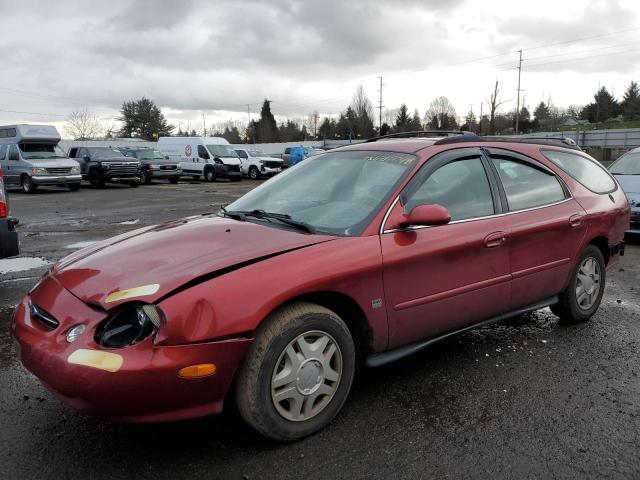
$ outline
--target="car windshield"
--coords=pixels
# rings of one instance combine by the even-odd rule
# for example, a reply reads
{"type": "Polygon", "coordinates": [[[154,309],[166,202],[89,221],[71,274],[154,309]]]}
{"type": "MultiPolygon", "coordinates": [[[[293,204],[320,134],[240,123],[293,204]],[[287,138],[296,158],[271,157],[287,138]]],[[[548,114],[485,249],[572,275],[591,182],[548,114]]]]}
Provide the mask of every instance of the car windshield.
{"type": "Polygon", "coordinates": [[[166,158],[158,150],[152,149],[145,149],[143,150],[137,150],[136,155],[138,159],[147,160],[163,160],[166,158]]]}
{"type": "Polygon", "coordinates": [[[256,150],[248,150],[249,154],[249,156],[253,157],[257,157],[266,156],[262,151],[256,150]]]}
{"type": "Polygon", "coordinates": [[[610,166],[610,173],[617,175],[640,175],[640,152],[636,152],[634,153],[630,153],[623,156],[610,166]]]}
{"type": "Polygon", "coordinates": [[[112,148],[104,147],[99,147],[95,148],[90,148],[88,149],[93,159],[97,159],[120,158],[124,156],[120,151],[112,148]]]}
{"type": "Polygon", "coordinates": [[[58,145],[52,144],[22,143],[18,145],[24,159],[37,159],[60,158],[66,158],[67,156],[63,150],[58,145]]]}
{"type": "MultiPolygon", "coordinates": [[[[255,210],[288,215],[293,220],[307,224],[316,232],[344,236],[356,236],[361,234],[404,176],[408,174],[417,159],[414,155],[404,153],[371,151],[349,151],[332,153],[304,161],[273,178],[226,207],[226,212],[250,212],[255,210]]],[[[245,217],[249,221],[263,221],[252,217],[245,217]]]]}
{"type": "Polygon", "coordinates": [[[211,153],[214,157],[233,157],[237,158],[238,156],[237,152],[229,145],[207,145],[207,148],[211,153]]]}

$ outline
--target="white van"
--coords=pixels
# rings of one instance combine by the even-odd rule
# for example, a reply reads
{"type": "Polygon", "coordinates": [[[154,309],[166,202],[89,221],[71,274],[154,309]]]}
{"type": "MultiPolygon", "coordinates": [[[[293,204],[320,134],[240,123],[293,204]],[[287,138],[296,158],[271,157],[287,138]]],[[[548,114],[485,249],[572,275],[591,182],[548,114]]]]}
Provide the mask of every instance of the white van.
{"type": "Polygon", "coordinates": [[[171,159],[180,163],[184,175],[188,175],[198,180],[202,175],[206,181],[213,182],[220,178],[238,181],[242,180],[241,164],[237,153],[225,138],[217,137],[159,137],[157,146],[159,150],[171,159]]]}

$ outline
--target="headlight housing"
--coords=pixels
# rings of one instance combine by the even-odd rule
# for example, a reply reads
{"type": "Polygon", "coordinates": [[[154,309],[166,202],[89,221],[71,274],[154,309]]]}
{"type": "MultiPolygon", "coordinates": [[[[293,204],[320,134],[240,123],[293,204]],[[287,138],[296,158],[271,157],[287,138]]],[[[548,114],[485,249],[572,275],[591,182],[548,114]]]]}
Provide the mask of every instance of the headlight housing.
{"type": "Polygon", "coordinates": [[[35,175],[41,174],[45,174],[47,173],[46,168],[42,167],[32,167],[32,174],[35,175]]]}
{"type": "Polygon", "coordinates": [[[72,174],[79,174],[80,172],[80,167],[78,166],[72,166],[70,172],[72,174]]]}
{"type": "Polygon", "coordinates": [[[102,346],[109,348],[122,348],[136,344],[142,341],[157,331],[164,319],[164,314],[159,308],[153,305],[129,304],[119,309],[112,314],[98,326],[95,336],[95,341],[102,346]]]}

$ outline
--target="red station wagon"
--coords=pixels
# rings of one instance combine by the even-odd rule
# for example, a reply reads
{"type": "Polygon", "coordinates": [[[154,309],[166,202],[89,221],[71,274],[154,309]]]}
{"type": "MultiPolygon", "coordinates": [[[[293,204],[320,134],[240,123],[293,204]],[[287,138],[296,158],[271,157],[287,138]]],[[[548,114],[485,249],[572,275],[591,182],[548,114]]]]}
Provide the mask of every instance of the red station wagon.
{"type": "Polygon", "coordinates": [[[453,334],[548,305],[565,322],[587,321],[598,309],[604,290],[606,272],[624,252],[623,236],[629,225],[630,210],[625,195],[605,169],[569,141],[511,139],[441,134],[440,138],[385,138],[337,149],[301,162],[215,213],[136,230],[93,245],[68,256],[53,267],[16,308],[13,327],[23,364],[64,402],[80,410],[122,421],[149,422],[191,418],[222,412],[224,399],[235,400],[244,419],[262,434],[277,440],[294,440],[314,432],[331,422],[346,400],[357,365],[378,366],[410,354],[453,334]]]}

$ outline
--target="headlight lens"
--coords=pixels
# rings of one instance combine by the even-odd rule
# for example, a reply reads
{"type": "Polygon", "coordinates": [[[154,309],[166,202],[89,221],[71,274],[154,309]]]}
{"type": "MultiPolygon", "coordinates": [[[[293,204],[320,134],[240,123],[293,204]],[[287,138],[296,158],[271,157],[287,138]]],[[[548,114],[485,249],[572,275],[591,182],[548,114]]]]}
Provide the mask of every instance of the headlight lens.
{"type": "Polygon", "coordinates": [[[153,305],[126,305],[111,315],[100,325],[96,331],[95,339],[97,343],[105,347],[112,348],[122,348],[136,344],[150,336],[155,331],[159,328],[164,317],[160,309],[153,305]]]}
{"type": "Polygon", "coordinates": [[[46,174],[46,168],[40,167],[32,167],[32,173],[33,175],[42,174],[46,174]]]}
{"type": "Polygon", "coordinates": [[[80,167],[78,166],[72,166],[70,172],[72,174],[79,174],[80,172],[80,167]]]}

